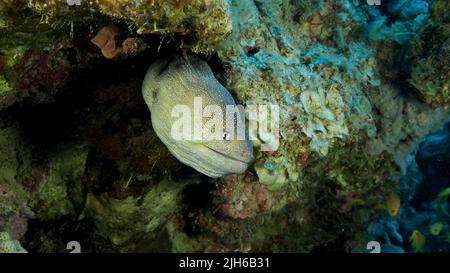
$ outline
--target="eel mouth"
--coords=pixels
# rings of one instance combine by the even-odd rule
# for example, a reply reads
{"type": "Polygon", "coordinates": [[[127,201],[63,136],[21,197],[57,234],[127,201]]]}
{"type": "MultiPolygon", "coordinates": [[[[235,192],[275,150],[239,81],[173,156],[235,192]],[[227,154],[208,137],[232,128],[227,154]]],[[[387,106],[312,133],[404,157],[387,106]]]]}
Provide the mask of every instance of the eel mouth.
{"type": "Polygon", "coordinates": [[[203,146],[205,147],[211,151],[224,157],[230,160],[237,161],[240,163],[247,165],[251,162],[252,158],[245,159],[231,156],[227,154],[221,152],[213,149],[205,145],[203,146]]]}

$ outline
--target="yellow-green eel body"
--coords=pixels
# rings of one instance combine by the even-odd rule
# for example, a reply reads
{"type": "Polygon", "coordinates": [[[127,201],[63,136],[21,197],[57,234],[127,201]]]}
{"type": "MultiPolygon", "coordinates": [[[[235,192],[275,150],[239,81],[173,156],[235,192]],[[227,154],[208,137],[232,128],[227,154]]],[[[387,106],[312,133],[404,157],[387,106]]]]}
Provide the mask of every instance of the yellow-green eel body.
{"type": "MultiPolygon", "coordinates": [[[[185,105],[194,113],[194,98],[201,97],[203,106],[210,105],[220,105],[225,117],[225,110],[227,105],[236,105],[234,100],[226,88],[219,83],[207,63],[194,55],[189,55],[185,57],[175,55],[155,61],[148,69],[142,87],[143,97],[150,110],[153,129],[172,154],[181,162],[210,177],[217,178],[229,174],[239,174],[245,172],[253,158],[253,149],[247,133],[245,139],[230,139],[204,140],[174,139],[171,134],[172,126],[176,119],[172,115],[172,111],[176,105],[185,105]]],[[[246,122],[240,113],[235,121],[240,127],[246,122]]],[[[202,122],[206,122],[203,117],[202,122]]]]}

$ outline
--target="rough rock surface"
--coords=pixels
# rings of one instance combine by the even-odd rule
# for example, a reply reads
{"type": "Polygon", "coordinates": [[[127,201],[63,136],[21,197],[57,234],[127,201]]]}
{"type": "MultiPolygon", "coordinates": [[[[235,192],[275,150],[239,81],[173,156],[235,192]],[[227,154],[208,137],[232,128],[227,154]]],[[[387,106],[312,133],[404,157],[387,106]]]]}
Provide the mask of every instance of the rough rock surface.
{"type": "Polygon", "coordinates": [[[30,252],[65,252],[65,242],[78,239],[86,252],[111,251],[131,252],[136,251],[278,251],[347,250],[364,244],[370,219],[384,211],[380,206],[398,185],[407,156],[425,135],[441,127],[448,119],[448,60],[449,53],[447,0],[392,1],[386,11],[357,0],[331,1],[263,0],[81,1],[81,6],[64,0],[8,0],[0,2],[0,207],[0,231],[7,231],[30,252]],[[260,145],[269,143],[274,138],[259,135],[255,145],[256,161],[245,174],[225,177],[218,181],[207,178],[176,162],[151,129],[150,117],[140,94],[140,88],[146,68],[159,56],[187,51],[196,52],[209,62],[219,80],[242,105],[278,104],[280,108],[280,147],[274,152],[261,151],[260,145]],[[91,41],[102,28],[112,24],[117,25],[117,44],[137,49],[135,53],[107,59],[91,41]],[[412,64],[410,72],[395,67],[401,60],[412,64]],[[376,19],[382,13],[384,20],[376,19]]]}

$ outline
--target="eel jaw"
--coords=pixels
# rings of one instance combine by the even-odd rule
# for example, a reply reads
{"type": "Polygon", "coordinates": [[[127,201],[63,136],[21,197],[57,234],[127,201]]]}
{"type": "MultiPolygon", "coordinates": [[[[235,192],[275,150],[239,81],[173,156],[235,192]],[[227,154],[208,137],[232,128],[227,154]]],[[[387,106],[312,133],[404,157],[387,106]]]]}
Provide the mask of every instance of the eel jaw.
{"type": "Polygon", "coordinates": [[[201,173],[212,178],[219,178],[231,174],[240,174],[244,173],[247,169],[250,161],[243,160],[218,151],[203,144],[201,145],[195,145],[198,149],[202,149],[204,154],[203,159],[199,161],[199,159],[191,156],[193,152],[192,147],[186,152],[189,154],[184,157],[180,157],[175,154],[178,159],[183,163],[192,167],[201,173]]]}
{"type": "Polygon", "coordinates": [[[245,172],[253,158],[253,154],[250,156],[243,156],[242,158],[234,157],[222,152],[216,150],[204,144],[198,143],[193,143],[189,141],[182,141],[164,142],[166,138],[161,138],[168,148],[171,153],[181,162],[193,168],[203,174],[212,178],[217,178],[231,174],[241,174],[245,172]]]}
{"type": "Polygon", "coordinates": [[[250,158],[247,160],[245,160],[241,158],[233,157],[224,153],[221,152],[213,149],[205,145],[204,147],[205,147],[210,150],[210,151],[228,159],[228,160],[237,161],[248,166],[249,163],[251,162],[252,158],[250,158]]]}

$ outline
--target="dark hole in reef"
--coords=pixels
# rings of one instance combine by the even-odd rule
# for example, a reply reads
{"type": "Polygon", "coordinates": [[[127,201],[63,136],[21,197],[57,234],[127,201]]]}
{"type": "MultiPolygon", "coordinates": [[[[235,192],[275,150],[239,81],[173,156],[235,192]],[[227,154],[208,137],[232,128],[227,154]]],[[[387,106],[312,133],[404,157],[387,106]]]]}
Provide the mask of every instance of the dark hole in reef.
{"type": "Polygon", "coordinates": [[[439,193],[441,191],[450,186],[450,124],[448,123],[438,132],[428,135],[423,142],[419,144],[418,151],[416,152],[415,159],[418,165],[421,175],[420,182],[415,186],[416,188],[414,195],[411,201],[411,205],[416,208],[427,202],[433,201],[439,193]]]}
{"type": "Polygon", "coordinates": [[[389,12],[389,8],[388,8],[392,1],[393,0],[382,0],[382,3],[383,4],[375,6],[378,7],[380,9],[381,13],[385,15],[387,18],[387,22],[386,20],[387,25],[390,25],[395,22],[400,18],[400,15],[398,14],[393,14],[389,12]]]}
{"type": "MultiPolygon", "coordinates": [[[[91,43],[75,43],[78,47],[64,50],[72,69],[65,89],[55,94],[52,102],[40,104],[27,98],[3,110],[18,122],[23,139],[33,146],[33,158],[47,160],[62,146],[74,146],[87,143],[92,146],[88,155],[87,169],[85,175],[97,173],[100,177],[95,180],[100,184],[87,183],[89,190],[95,194],[115,192],[113,182],[119,178],[120,173],[114,161],[98,152],[98,140],[103,136],[115,134],[123,130],[122,125],[136,118],[151,128],[150,113],[141,95],[140,87],[147,69],[155,59],[173,54],[180,54],[180,40],[164,38],[155,34],[143,37],[149,47],[137,56],[115,61],[105,59],[99,53],[96,58],[91,43]],[[114,116],[110,109],[120,109],[119,113],[114,116]],[[97,98],[107,97],[100,102],[97,98]]],[[[32,249],[38,249],[40,243],[37,234],[48,234],[48,238],[54,237],[60,251],[66,252],[64,243],[73,240],[79,240],[93,243],[84,245],[83,250],[109,249],[107,240],[95,238],[95,244],[90,234],[95,228],[89,220],[75,221],[69,217],[62,217],[51,221],[31,220],[23,245],[32,249]],[[82,224],[87,228],[78,228],[82,224]]],[[[211,191],[215,186],[208,181],[195,186],[188,186],[184,193],[184,200],[187,204],[184,216],[187,221],[185,228],[189,235],[195,235],[199,230],[190,214],[201,208],[207,208],[211,201],[211,191]]],[[[175,181],[197,173],[191,168],[181,164],[170,176],[175,181]]],[[[217,55],[200,56],[209,63],[213,71],[219,75],[223,71],[221,62],[217,55]]],[[[127,130],[124,134],[125,141],[129,136],[127,130]]],[[[134,185],[146,186],[134,182],[134,185]]]]}
{"type": "MultiPolygon", "coordinates": [[[[202,55],[200,55],[201,58],[207,62],[216,78],[223,86],[226,86],[226,72],[228,68],[228,64],[223,62],[217,54],[213,54],[208,56],[202,55]]],[[[228,90],[234,99],[237,104],[238,102],[237,95],[235,91],[233,90],[228,89],[228,90]]]]}
{"type": "MultiPolygon", "coordinates": [[[[185,207],[182,214],[185,221],[185,224],[183,228],[184,232],[189,236],[195,236],[201,234],[201,227],[197,221],[199,215],[198,214],[199,210],[204,209],[210,209],[212,206],[212,192],[216,185],[207,181],[202,181],[202,182],[198,184],[187,185],[183,191],[183,203],[185,207]]],[[[206,180],[208,179],[205,176],[204,178],[206,180]]]]}
{"type": "Polygon", "coordinates": [[[303,14],[303,10],[299,10],[295,12],[293,16],[293,18],[292,18],[295,23],[299,23],[301,22],[301,18],[303,14]]]}
{"type": "Polygon", "coordinates": [[[320,186],[315,194],[314,201],[311,202],[311,208],[308,208],[312,217],[311,221],[315,222],[314,226],[321,227],[321,235],[320,240],[323,242],[312,249],[312,252],[346,252],[345,243],[351,238],[348,231],[343,232],[346,223],[351,223],[348,218],[350,216],[343,213],[339,212],[339,203],[336,196],[337,192],[336,185],[331,181],[322,181],[320,186]],[[322,240],[328,237],[333,238],[328,240],[322,240]]]}
{"type": "Polygon", "coordinates": [[[171,179],[175,181],[180,181],[189,177],[193,175],[197,174],[196,170],[184,164],[179,164],[176,169],[175,168],[171,174],[171,179]]]}
{"type": "Polygon", "coordinates": [[[202,55],[199,57],[202,57],[208,64],[215,75],[220,75],[224,73],[224,65],[221,60],[217,54],[213,54],[209,56],[206,56],[202,55]]]}
{"type": "Polygon", "coordinates": [[[247,56],[253,56],[259,52],[260,51],[259,47],[255,47],[248,49],[248,51],[246,53],[247,56]]]}
{"type": "Polygon", "coordinates": [[[20,243],[30,252],[43,253],[69,253],[71,250],[66,249],[68,241],[76,241],[80,243],[82,253],[104,251],[110,251],[114,249],[114,246],[105,238],[99,236],[92,232],[95,228],[95,224],[88,219],[83,219],[82,221],[78,221],[70,217],[63,217],[53,220],[42,220],[32,219],[28,221],[28,229],[20,243]]]}
{"type": "MultiPolygon", "coordinates": [[[[170,39],[157,35],[148,35],[142,38],[147,43],[148,47],[145,51],[136,56],[121,60],[107,60],[98,53],[98,58],[91,58],[89,62],[84,61],[87,52],[92,53],[92,44],[80,42],[76,49],[71,48],[63,50],[74,68],[70,73],[65,89],[55,94],[53,102],[40,104],[27,98],[22,103],[17,103],[8,109],[15,119],[19,121],[24,137],[32,143],[45,149],[59,143],[80,140],[80,132],[75,132],[74,128],[81,127],[80,122],[95,123],[95,120],[83,120],[93,108],[108,107],[114,105],[98,105],[102,102],[96,102],[96,96],[105,90],[121,83],[126,86],[131,80],[140,82],[134,85],[135,89],[122,90],[125,92],[132,92],[135,99],[138,103],[138,107],[125,112],[128,118],[138,118],[142,120],[150,120],[150,114],[141,95],[140,85],[150,64],[158,58],[175,54],[181,54],[180,46],[181,42],[175,38],[170,39]]],[[[201,58],[207,61],[214,73],[220,81],[224,71],[224,66],[216,53],[210,56],[200,55],[201,58]]],[[[104,122],[105,133],[114,132],[116,123],[111,119],[104,122]]]]}
{"type": "MultiPolygon", "coordinates": [[[[95,102],[97,96],[107,88],[120,83],[126,85],[132,80],[138,81],[144,77],[146,69],[157,56],[167,54],[167,48],[158,52],[151,48],[133,58],[121,61],[112,61],[104,59],[100,56],[91,60],[84,68],[75,68],[68,81],[67,88],[55,95],[54,102],[45,104],[39,104],[26,100],[13,106],[9,110],[20,124],[24,137],[34,144],[43,148],[54,147],[57,143],[80,140],[85,141],[87,139],[80,139],[78,128],[95,123],[95,120],[83,120],[84,117],[88,117],[92,108],[111,107],[115,105],[99,105],[103,102],[95,102]]],[[[122,90],[124,92],[131,92],[139,107],[126,111],[130,118],[149,119],[149,113],[140,94],[140,84],[135,84],[136,89],[122,90]]],[[[114,131],[114,121],[105,117],[98,117],[98,119],[108,119],[104,123],[106,133],[114,131]]],[[[89,50],[88,45],[81,44],[78,51],[89,50]]],[[[72,63],[82,62],[78,60],[72,63]]],[[[70,59],[77,59],[72,56],[70,59]]]]}

